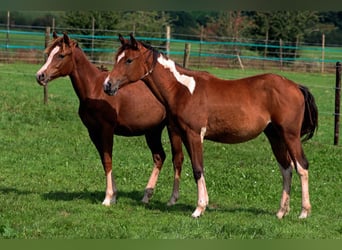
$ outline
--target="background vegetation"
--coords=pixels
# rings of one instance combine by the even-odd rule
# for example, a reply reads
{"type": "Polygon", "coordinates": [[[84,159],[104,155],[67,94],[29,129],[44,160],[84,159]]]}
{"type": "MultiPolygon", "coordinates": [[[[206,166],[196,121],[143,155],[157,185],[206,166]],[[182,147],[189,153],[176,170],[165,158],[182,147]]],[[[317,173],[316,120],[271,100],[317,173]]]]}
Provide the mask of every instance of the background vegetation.
{"type": "MultiPolygon", "coordinates": [[[[302,41],[317,43],[321,43],[321,33],[326,34],[329,39],[326,43],[333,44],[339,44],[342,37],[342,11],[336,11],[221,11],[63,11],[57,12],[49,11],[12,11],[10,14],[11,26],[51,26],[54,18],[58,27],[73,27],[77,30],[87,29],[91,29],[93,24],[93,19],[95,19],[95,29],[106,30],[131,30],[139,32],[164,32],[166,25],[171,25],[178,37],[199,38],[201,33],[206,37],[216,36],[227,37],[232,37],[237,40],[242,39],[257,38],[263,40],[278,41],[279,39],[291,41],[294,43],[302,41]]],[[[7,11],[0,11],[0,22],[4,27],[7,23],[7,11]]]]}

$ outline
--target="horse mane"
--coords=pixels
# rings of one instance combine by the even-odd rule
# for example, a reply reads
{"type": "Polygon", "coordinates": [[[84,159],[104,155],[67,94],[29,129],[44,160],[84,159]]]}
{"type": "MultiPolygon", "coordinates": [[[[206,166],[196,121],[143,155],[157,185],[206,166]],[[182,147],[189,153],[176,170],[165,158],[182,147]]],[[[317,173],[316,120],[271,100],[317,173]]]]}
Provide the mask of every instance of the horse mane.
{"type": "MultiPolygon", "coordinates": [[[[62,36],[61,36],[57,37],[57,38],[50,41],[47,47],[44,51],[45,54],[50,54],[54,47],[55,48],[57,46],[63,46],[64,42],[64,37],[62,36]]],[[[75,45],[75,47],[78,47],[78,43],[77,41],[73,39],[69,39],[69,44],[71,45],[75,45]]]]}
{"type": "MultiPolygon", "coordinates": [[[[150,51],[152,51],[153,57],[152,69],[155,65],[157,61],[158,56],[161,55],[167,59],[169,59],[168,56],[151,45],[143,42],[141,41],[136,41],[140,44],[146,49],[150,51]]],[[[213,77],[209,72],[205,71],[201,71],[189,69],[184,67],[178,63],[175,62],[176,65],[180,70],[183,73],[194,76],[196,75],[205,78],[210,77],[208,76],[213,77]]],[[[138,48],[132,45],[130,40],[129,42],[124,43],[118,50],[117,55],[120,55],[124,50],[129,49],[137,50],[138,48]]]]}
{"type": "Polygon", "coordinates": [[[105,67],[102,63],[100,66],[96,66],[98,70],[100,70],[102,72],[108,72],[109,71],[107,67],[105,67]]]}

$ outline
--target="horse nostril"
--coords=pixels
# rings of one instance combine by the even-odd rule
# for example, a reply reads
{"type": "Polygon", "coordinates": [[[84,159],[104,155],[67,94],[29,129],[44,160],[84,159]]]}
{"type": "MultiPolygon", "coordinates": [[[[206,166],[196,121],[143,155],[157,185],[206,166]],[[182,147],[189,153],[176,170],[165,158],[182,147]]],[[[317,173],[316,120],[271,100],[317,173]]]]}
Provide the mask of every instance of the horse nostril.
{"type": "Polygon", "coordinates": [[[110,91],[112,84],[110,81],[107,81],[104,86],[104,88],[106,92],[110,91]]]}
{"type": "Polygon", "coordinates": [[[37,74],[36,77],[37,81],[40,82],[44,79],[44,73],[39,73],[41,74],[37,74]]]}

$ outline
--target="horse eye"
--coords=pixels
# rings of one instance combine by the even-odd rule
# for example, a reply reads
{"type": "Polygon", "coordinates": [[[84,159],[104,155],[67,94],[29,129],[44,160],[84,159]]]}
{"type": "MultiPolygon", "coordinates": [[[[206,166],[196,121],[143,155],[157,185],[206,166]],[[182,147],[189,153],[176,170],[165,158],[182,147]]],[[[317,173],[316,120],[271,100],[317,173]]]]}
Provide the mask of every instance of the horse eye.
{"type": "Polygon", "coordinates": [[[64,59],[63,58],[66,56],[63,54],[58,54],[58,58],[64,59]]]}
{"type": "Polygon", "coordinates": [[[129,64],[133,62],[133,60],[131,59],[127,59],[126,62],[126,64],[129,64]]]}

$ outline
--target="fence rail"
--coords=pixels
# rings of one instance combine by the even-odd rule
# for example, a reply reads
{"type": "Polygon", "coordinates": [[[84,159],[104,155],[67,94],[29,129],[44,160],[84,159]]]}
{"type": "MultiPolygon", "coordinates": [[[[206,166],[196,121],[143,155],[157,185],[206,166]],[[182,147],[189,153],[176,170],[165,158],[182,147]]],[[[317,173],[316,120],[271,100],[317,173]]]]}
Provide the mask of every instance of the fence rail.
{"type": "MultiPolygon", "coordinates": [[[[150,43],[161,51],[165,53],[178,63],[185,65],[190,68],[206,68],[211,67],[234,68],[259,69],[271,71],[285,70],[300,72],[322,72],[322,68],[327,73],[335,73],[336,65],[336,61],[341,61],[342,55],[342,46],[325,46],[302,44],[299,46],[290,45],[284,42],[278,44],[268,44],[267,46],[260,41],[234,41],[219,39],[216,41],[178,39],[162,37],[159,35],[155,37],[151,36],[136,36],[137,39],[150,43]]],[[[43,52],[45,48],[47,40],[52,37],[51,30],[42,28],[38,30],[30,31],[0,29],[0,62],[10,63],[13,62],[26,62],[38,64],[42,64],[45,59],[43,52]]],[[[70,37],[78,41],[82,49],[95,64],[111,67],[113,64],[113,56],[119,46],[120,46],[117,35],[89,35],[83,34],[69,33],[70,37]]],[[[335,118],[334,144],[338,145],[339,125],[339,110],[335,109],[335,113],[332,112],[333,108],[330,110],[320,110],[320,115],[328,117],[335,118]]],[[[314,87],[323,88],[329,93],[333,91],[333,86],[314,86],[314,87]]],[[[237,78],[241,75],[229,75],[228,78],[237,78]]],[[[341,87],[335,87],[338,91],[341,87]]],[[[339,108],[340,104],[334,104],[339,108]]],[[[125,32],[116,32],[121,33],[125,34],[125,32]]],[[[45,95],[47,95],[47,88],[45,95]]]]}
{"type": "MultiPolygon", "coordinates": [[[[149,36],[137,36],[137,39],[150,43],[179,63],[182,64],[184,52],[184,44],[191,44],[191,50],[189,53],[189,62],[188,66],[197,68],[210,66],[232,68],[240,67],[269,69],[276,68],[286,69],[298,71],[321,72],[334,68],[334,63],[342,58],[342,46],[328,47],[330,46],[309,45],[304,43],[299,46],[295,46],[290,43],[281,41],[277,45],[275,40],[266,44],[262,41],[232,41],[227,38],[224,40],[220,39],[215,41],[209,40],[187,40],[183,39],[167,38],[159,34],[155,37],[149,36]]],[[[0,61],[16,61],[21,60],[39,63],[44,59],[42,52],[45,46],[45,30],[35,31],[12,30],[0,29],[0,61]]],[[[113,58],[113,54],[119,46],[117,35],[96,35],[74,34],[72,33],[68,35],[79,42],[81,47],[89,56],[93,62],[101,64],[111,64],[113,58]]]]}

